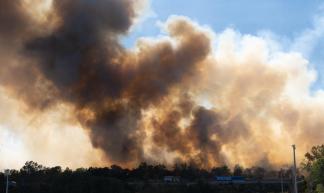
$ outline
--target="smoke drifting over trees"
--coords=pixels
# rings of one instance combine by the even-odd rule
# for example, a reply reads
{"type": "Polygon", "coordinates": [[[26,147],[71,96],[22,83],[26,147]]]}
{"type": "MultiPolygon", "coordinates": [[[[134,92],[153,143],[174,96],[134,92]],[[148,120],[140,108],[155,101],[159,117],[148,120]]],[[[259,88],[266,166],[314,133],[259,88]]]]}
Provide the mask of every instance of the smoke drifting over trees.
{"type": "Polygon", "coordinates": [[[126,166],[137,164],[142,161],[173,163],[179,161],[193,162],[205,167],[231,162],[242,163],[248,165],[273,158],[273,164],[281,164],[286,162],[279,158],[287,152],[285,148],[276,150],[282,144],[277,142],[288,136],[286,143],[297,141],[302,149],[309,147],[312,140],[318,141],[324,137],[319,131],[324,122],[316,115],[324,110],[323,92],[318,92],[315,97],[308,94],[309,85],[314,78],[314,73],[307,69],[307,62],[300,54],[274,52],[262,38],[248,36],[240,37],[230,30],[223,32],[215,45],[212,31],[193,22],[188,18],[177,16],[170,17],[163,27],[169,36],[152,39],[141,38],[134,49],[125,49],[120,42],[120,37],[127,34],[140,12],[137,6],[141,1],[125,0],[53,0],[46,9],[35,6],[42,3],[38,1],[21,1],[1,0],[0,24],[0,84],[6,94],[17,99],[15,103],[24,105],[26,111],[38,115],[45,114],[59,106],[67,106],[72,117],[71,123],[79,124],[89,137],[93,147],[105,153],[103,162],[116,163],[126,166]]]}

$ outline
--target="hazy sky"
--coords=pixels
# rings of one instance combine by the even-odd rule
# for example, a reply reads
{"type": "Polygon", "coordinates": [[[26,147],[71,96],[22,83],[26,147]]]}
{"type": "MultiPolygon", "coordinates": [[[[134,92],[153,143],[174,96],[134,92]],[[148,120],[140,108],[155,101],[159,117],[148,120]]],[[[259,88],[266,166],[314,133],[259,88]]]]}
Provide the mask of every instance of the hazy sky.
{"type": "Polygon", "coordinates": [[[28,160],[33,160],[49,166],[58,165],[73,167],[104,166],[114,163],[129,167],[146,160],[158,163],[172,163],[177,160],[187,161],[195,158],[207,167],[225,163],[233,166],[238,163],[244,166],[273,164],[277,166],[291,162],[291,144],[296,143],[298,160],[313,146],[324,142],[324,121],[321,116],[324,112],[324,2],[317,0],[310,1],[302,0],[138,0],[65,0],[20,0],[21,6],[17,6],[16,1],[0,0],[2,6],[10,11],[0,14],[0,91],[0,168],[19,168],[28,160]],[[146,9],[140,6],[148,1],[146,9]]]}

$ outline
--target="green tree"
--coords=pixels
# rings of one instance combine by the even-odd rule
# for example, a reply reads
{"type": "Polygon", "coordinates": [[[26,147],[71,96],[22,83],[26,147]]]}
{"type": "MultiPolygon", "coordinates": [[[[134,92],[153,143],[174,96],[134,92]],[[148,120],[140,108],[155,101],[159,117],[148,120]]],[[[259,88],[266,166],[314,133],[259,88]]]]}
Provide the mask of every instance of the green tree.
{"type": "Polygon", "coordinates": [[[311,171],[310,176],[314,183],[317,184],[322,184],[323,186],[324,182],[324,157],[320,158],[314,162],[311,168],[311,171]]]}
{"type": "Polygon", "coordinates": [[[324,193],[324,185],[320,184],[318,184],[316,188],[316,192],[319,193],[324,193]]]}
{"type": "Polygon", "coordinates": [[[324,143],[323,145],[313,146],[310,151],[305,154],[305,158],[303,162],[302,163],[303,168],[307,170],[308,171],[310,171],[312,166],[313,166],[313,163],[317,160],[324,157],[324,143]]]}
{"type": "Polygon", "coordinates": [[[315,190],[315,192],[320,193],[324,193],[324,165],[324,145],[319,145],[321,146],[316,146],[312,147],[311,151],[305,154],[305,158],[302,164],[304,170],[305,170],[309,173],[308,182],[308,189],[311,191],[315,190]]]}

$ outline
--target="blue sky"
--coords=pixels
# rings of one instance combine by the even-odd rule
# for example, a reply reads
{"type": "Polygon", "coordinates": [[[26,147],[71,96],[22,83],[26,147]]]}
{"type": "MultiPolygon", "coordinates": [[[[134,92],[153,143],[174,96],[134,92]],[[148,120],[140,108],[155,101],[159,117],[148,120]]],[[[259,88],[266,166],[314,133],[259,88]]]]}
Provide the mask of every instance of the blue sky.
{"type": "MultiPolygon", "coordinates": [[[[151,14],[123,40],[126,47],[132,47],[137,38],[145,36],[154,36],[160,33],[160,29],[156,25],[157,21],[165,21],[171,15],[184,15],[196,21],[200,24],[210,26],[216,33],[220,32],[229,27],[243,34],[258,34],[258,32],[266,30],[283,39],[287,39],[293,41],[306,32],[314,27],[314,18],[323,15],[324,11],[320,9],[323,5],[323,1],[317,0],[246,0],[197,0],[193,1],[183,0],[150,0],[151,14]]],[[[318,73],[318,80],[312,85],[312,91],[324,87],[324,69],[323,65],[324,55],[323,51],[324,47],[324,31],[313,40],[311,47],[311,51],[304,56],[311,62],[310,67],[315,68],[318,73]]]]}

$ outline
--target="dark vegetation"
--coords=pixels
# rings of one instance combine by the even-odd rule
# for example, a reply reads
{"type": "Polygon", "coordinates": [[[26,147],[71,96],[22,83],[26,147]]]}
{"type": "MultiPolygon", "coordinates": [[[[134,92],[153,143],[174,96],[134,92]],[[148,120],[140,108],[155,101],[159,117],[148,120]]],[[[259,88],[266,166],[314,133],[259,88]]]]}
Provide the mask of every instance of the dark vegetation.
{"type": "MultiPolygon", "coordinates": [[[[246,168],[236,165],[232,170],[226,166],[215,167],[210,170],[201,169],[193,164],[176,164],[171,169],[163,165],[150,165],[146,163],[141,163],[138,167],[131,169],[125,169],[114,164],[110,167],[100,168],[80,168],[73,170],[67,168],[63,169],[59,166],[53,167],[45,167],[33,161],[29,161],[19,170],[11,170],[10,181],[15,181],[17,185],[10,188],[9,193],[97,193],[185,193],[212,193],[216,192],[235,193],[281,192],[281,186],[277,184],[276,185],[258,184],[218,184],[216,185],[211,183],[214,176],[243,176],[247,179],[261,180],[264,179],[279,179],[281,175],[286,179],[291,179],[291,173],[290,169],[280,170],[275,170],[258,167],[246,168]],[[177,183],[165,183],[163,180],[164,176],[181,176],[181,182],[177,183]]],[[[322,193],[324,178],[324,145],[313,147],[310,152],[305,155],[305,159],[302,164],[303,172],[306,176],[299,192],[322,193]]],[[[5,192],[5,177],[3,173],[0,173],[0,192],[5,192]]],[[[289,187],[284,187],[286,191],[289,187]]]]}
{"type": "MultiPolygon", "coordinates": [[[[10,180],[17,182],[17,186],[11,188],[10,192],[29,193],[39,193],[43,192],[50,193],[85,193],[89,192],[93,193],[106,192],[116,193],[149,192],[175,192],[179,193],[184,192],[192,192],[196,193],[203,192],[223,192],[219,190],[234,192],[248,192],[253,192],[264,189],[271,189],[271,187],[261,186],[256,187],[244,185],[237,186],[233,185],[221,185],[216,187],[212,186],[208,183],[215,176],[222,176],[239,175],[248,178],[258,179],[269,178],[278,178],[281,171],[269,170],[260,167],[256,167],[244,169],[237,165],[232,171],[226,166],[216,167],[210,170],[199,169],[198,167],[192,164],[176,164],[172,169],[168,169],[163,165],[149,165],[145,163],[141,163],[137,168],[131,169],[124,169],[116,165],[104,168],[79,168],[73,171],[69,168],[63,169],[59,166],[53,167],[45,167],[33,161],[29,161],[19,170],[11,170],[10,180]],[[180,176],[182,181],[175,184],[167,184],[163,182],[163,177],[168,175],[175,176],[180,176]]],[[[291,171],[285,170],[283,173],[284,178],[290,178],[291,171]]],[[[0,185],[3,192],[4,190],[4,179],[0,185]]],[[[0,178],[5,179],[2,173],[0,178]]],[[[280,187],[274,187],[277,189],[280,187]]]]}
{"type": "Polygon", "coordinates": [[[324,193],[324,144],[322,145],[315,146],[311,148],[310,152],[306,153],[305,156],[305,160],[303,161],[302,166],[307,175],[307,190],[305,191],[312,193],[324,193]]]}

